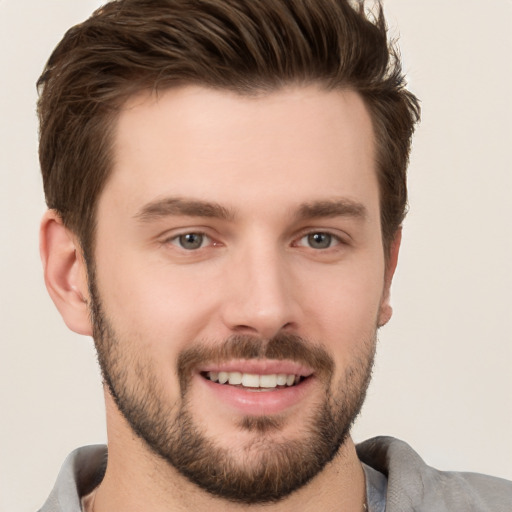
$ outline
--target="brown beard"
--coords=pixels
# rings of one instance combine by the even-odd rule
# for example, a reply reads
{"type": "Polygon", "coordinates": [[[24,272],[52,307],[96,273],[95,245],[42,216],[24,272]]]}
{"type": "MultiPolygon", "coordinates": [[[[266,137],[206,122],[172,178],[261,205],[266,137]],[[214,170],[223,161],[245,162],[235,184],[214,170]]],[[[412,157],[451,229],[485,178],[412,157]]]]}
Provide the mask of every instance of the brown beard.
{"type": "Polygon", "coordinates": [[[371,376],[375,351],[375,336],[361,345],[357,359],[337,382],[333,382],[334,361],[324,348],[292,334],[282,334],[268,340],[247,336],[232,336],[220,343],[204,345],[198,342],[180,353],[176,365],[180,388],[180,399],[170,404],[153,368],[151,360],[140,353],[129,353],[130,344],[119,339],[103,311],[95,287],[91,286],[91,312],[94,328],[94,338],[103,378],[118,408],[134,432],[157,455],[192,482],[209,493],[227,500],[244,504],[276,502],[303,486],[320,472],[334,457],[345,440],[362,406],[371,376]],[[324,387],[323,400],[314,409],[303,412],[309,417],[300,439],[276,439],[271,435],[280,431],[284,420],[278,416],[244,417],[238,424],[238,429],[253,432],[253,440],[244,447],[244,457],[235,458],[229,449],[218,446],[194,421],[192,408],[189,402],[189,385],[195,368],[201,364],[236,359],[290,359],[311,367],[324,387]]]}

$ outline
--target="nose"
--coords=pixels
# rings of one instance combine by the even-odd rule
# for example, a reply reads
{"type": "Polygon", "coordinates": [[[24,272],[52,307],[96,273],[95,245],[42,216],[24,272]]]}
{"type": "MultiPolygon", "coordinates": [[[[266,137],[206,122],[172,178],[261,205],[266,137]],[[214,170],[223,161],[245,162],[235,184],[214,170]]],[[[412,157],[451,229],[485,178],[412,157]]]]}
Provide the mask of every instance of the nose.
{"type": "Polygon", "coordinates": [[[299,313],[297,298],[295,294],[295,282],[292,276],[292,270],[286,260],[286,254],[278,249],[260,247],[244,252],[231,262],[225,282],[226,287],[222,309],[223,322],[231,333],[254,335],[266,339],[270,339],[281,331],[285,330],[289,332],[296,329],[298,325],[299,313]]]}

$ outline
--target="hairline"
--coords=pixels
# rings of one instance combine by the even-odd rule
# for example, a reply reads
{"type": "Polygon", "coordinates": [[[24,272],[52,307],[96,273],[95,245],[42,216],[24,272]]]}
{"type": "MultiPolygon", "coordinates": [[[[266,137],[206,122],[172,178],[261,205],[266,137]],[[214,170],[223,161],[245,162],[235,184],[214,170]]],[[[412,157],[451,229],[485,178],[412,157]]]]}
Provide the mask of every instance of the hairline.
{"type": "Polygon", "coordinates": [[[334,83],[325,78],[310,78],[301,80],[296,79],[271,83],[267,81],[259,80],[245,88],[226,85],[215,85],[197,80],[181,80],[160,88],[155,84],[151,86],[143,87],[119,95],[118,101],[108,108],[102,115],[101,120],[105,128],[105,139],[107,146],[105,164],[105,174],[90,213],[90,223],[85,225],[89,227],[81,233],[70,227],[78,239],[87,265],[94,264],[98,206],[105,188],[113,173],[115,165],[115,144],[119,121],[122,112],[135,106],[134,102],[152,97],[157,99],[170,91],[192,87],[196,87],[214,91],[232,93],[241,98],[261,98],[291,88],[317,87],[321,91],[353,91],[362,100],[371,121],[374,167],[378,184],[379,214],[379,219],[384,255],[387,263],[392,240],[401,227],[401,223],[388,238],[384,232],[383,217],[382,190],[380,177],[381,173],[379,158],[381,150],[375,116],[365,95],[353,85],[348,82],[334,83]]]}

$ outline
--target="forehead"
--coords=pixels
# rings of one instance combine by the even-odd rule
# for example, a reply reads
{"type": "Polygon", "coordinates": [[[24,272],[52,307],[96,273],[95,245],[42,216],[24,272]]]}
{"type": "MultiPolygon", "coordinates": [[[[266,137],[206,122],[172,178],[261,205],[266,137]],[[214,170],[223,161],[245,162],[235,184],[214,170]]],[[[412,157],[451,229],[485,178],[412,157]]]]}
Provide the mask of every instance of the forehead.
{"type": "Polygon", "coordinates": [[[148,93],[131,98],[119,116],[115,134],[113,171],[103,195],[113,194],[126,207],[146,203],[160,196],[176,195],[236,204],[227,205],[259,208],[264,204],[295,202],[300,203],[337,196],[378,201],[372,123],[364,103],[358,94],[350,90],[327,91],[314,86],[289,88],[256,96],[243,96],[230,92],[190,86],[169,90],[157,95],[148,93]]]}

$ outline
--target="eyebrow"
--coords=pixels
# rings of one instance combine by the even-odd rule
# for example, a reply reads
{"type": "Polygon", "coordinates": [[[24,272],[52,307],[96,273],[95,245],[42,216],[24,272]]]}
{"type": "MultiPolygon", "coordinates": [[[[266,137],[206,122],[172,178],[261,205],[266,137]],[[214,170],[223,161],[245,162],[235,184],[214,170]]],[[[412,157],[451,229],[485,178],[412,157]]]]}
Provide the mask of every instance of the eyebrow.
{"type": "MultiPolygon", "coordinates": [[[[235,212],[214,202],[178,197],[167,197],[169,198],[158,199],[147,204],[135,215],[136,219],[144,223],[153,221],[170,216],[182,216],[214,218],[231,221],[235,219],[235,212]]],[[[368,214],[364,205],[349,199],[334,199],[315,201],[301,204],[294,216],[301,221],[315,218],[340,217],[351,217],[364,220],[368,214]]]]}
{"type": "Polygon", "coordinates": [[[303,220],[307,220],[313,218],[344,217],[351,217],[363,220],[367,217],[367,209],[363,204],[349,199],[335,199],[331,200],[314,201],[310,203],[306,203],[300,206],[297,215],[298,219],[303,220]]]}
{"type": "Polygon", "coordinates": [[[184,216],[214,218],[225,220],[233,220],[234,216],[234,212],[216,203],[199,200],[176,197],[169,197],[162,199],[158,199],[147,204],[135,215],[136,219],[142,222],[149,222],[170,216],[184,216]]]}

